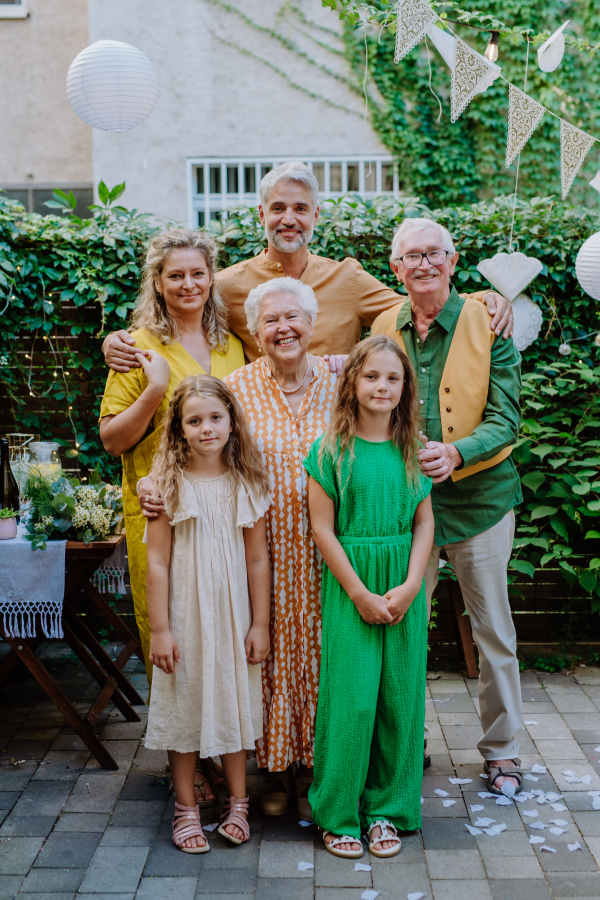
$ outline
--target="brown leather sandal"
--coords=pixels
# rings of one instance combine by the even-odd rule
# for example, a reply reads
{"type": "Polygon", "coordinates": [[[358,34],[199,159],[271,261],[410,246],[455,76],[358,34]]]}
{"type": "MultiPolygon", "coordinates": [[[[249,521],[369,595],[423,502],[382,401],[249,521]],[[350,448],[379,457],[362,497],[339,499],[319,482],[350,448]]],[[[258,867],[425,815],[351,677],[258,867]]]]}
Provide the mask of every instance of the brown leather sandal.
{"type": "Polygon", "coordinates": [[[520,767],[522,761],[518,758],[515,758],[511,761],[515,764],[514,767],[500,767],[492,765],[486,760],[484,762],[484,772],[487,776],[487,785],[489,792],[498,795],[504,794],[501,789],[495,786],[496,780],[500,777],[511,777],[516,779],[518,784],[514,791],[516,795],[522,791],[523,783],[523,771],[520,767]]]}

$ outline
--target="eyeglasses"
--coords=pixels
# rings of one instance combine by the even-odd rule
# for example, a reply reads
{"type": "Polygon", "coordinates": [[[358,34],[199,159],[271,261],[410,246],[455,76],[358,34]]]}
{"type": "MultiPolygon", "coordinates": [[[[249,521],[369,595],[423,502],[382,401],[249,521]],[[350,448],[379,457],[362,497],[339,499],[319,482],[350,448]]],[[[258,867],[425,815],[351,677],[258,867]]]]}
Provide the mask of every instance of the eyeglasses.
{"type": "Polygon", "coordinates": [[[438,250],[434,250],[421,253],[419,252],[406,254],[393,260],[395,262],[401,261],[405,267],[410,269],[419,267],[422,263],[423,257],[426,257],[431,266],[444,264],[448,255],[452,255],[450,251],[438,250]]]}

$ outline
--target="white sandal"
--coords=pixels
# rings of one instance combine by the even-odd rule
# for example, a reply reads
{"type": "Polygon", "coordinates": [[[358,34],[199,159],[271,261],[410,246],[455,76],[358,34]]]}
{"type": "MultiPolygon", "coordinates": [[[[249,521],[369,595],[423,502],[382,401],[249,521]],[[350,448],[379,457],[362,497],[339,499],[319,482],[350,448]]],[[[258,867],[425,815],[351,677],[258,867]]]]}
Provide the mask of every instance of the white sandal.
{"type": "Polygon", "coordinates": [[[397,829],[387,820],[377,820],[372,822],[369,828],[369,850],[371,854],[377,857],[384,858],[395,856],[401,851],[401,841],[397,835],[397,829]],[[385,841],[395,841],[397,845],[390,848],[378,850],[373,849],[375,844],[383,843],[385,841]],[[372,838],[372,830],[378,825],[381,830],[381,835],[372,838]]]}
{"type": "Polygon", "coordinates": [[[344,835],[336,837],[330,842],[326,842],[325,837],[333,833],[328,831],[323,831],[323,837],[326,849],[333,855],[338,857],[350,859],[356,859],[360,858],[364,855],[364,851],[361,840],[348,835],[344,835]],[[345,843],[360,843],[360,850],[340,850],[339,846],[345,843]]]}

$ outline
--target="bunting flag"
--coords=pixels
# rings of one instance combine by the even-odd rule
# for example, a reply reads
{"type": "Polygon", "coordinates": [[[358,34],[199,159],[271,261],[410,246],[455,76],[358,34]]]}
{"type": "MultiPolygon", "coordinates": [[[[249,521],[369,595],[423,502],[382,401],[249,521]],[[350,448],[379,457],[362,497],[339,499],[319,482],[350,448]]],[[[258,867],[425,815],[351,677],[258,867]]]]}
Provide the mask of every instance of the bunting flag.
{"type": "Polygon", "coordinates": [[[561,160],[560,165],[561,171],[562,197],[563,201],[568,194],[574,180],[586,156],[594,142],[595,138],[561,119],[560,129],[561,147],[561,160]]]}
{"type": "Polygon", "coordinates": [[[451,121],[455,122],[476,94],[481,93],[491,86],[500,73],[500,67],[488,61],[478,53],[474,51],[457,36],[455,38],[451,85],[451,121]]]}
{"type": "Polygon", "coordinates": [[[428,26],[439,18],[426,0],[398,0],[397,7],[397,21],[396,40],[394,60],[396,64],[407,55],[422,38],[428,26]]]}
{"type": "Polygon", "coordinates": [[[508,168],[523,148],[542,119],[546,110],[542,105],[538,103],[511,83],[509,87],[509,107],[507,143],[505,164],[508,168]]]}

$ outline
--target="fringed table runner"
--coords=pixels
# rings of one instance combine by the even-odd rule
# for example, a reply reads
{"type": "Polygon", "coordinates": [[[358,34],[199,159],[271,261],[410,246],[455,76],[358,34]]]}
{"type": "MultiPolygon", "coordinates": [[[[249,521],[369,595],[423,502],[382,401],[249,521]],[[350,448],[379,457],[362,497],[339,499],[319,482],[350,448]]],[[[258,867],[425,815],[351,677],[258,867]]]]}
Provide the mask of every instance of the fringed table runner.
{"type": "Polygon", "coordinates": [[[25,540],[26,528],[19,525],[17,538],[0,541],[0,611],[7,636],[14,638],[36,638],[36,622],[38,614],[43,634],[48,638],[63,638],[62,614],[65,584],[65,563],[66,541],[48,541],[45,550],[32,550],[30,541],[25,540]]]}
{"type": "Polygon", "coordinates": [[[100,593],[122,594],[126,594],[126,588],[124,580],[125,573],[126,551],[126,541],[123,542],[117,546],[111,556],[104,560],[96,570],[92,578],[92,582],[100,593]]]}

